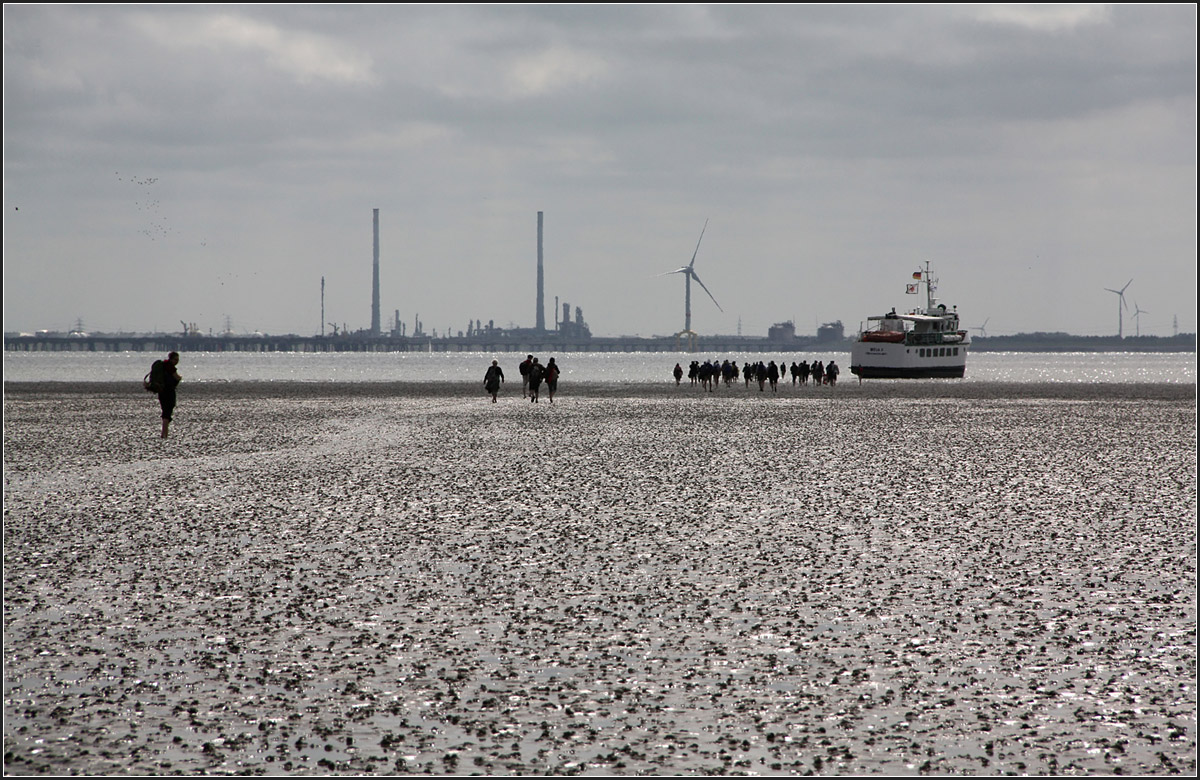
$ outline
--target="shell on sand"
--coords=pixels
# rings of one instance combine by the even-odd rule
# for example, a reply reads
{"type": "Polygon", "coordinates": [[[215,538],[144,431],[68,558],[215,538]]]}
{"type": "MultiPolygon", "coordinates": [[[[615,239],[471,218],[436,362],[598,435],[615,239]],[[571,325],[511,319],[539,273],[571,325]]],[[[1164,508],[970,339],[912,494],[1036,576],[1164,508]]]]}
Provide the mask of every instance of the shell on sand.
{"type": "Polygon", "coordinates": [[[170,439],[161,441],[154,397],[115,386],[6,386],[4,408],[4,765],[8,774],[1002,774],[1195,774],[1196,429],[1194,387],[911,384],[853,385],[764,397],[755,392],[698,393],[686,387],[563,386],[553,403],[528,404],[508,385],[496,405],[478,388],[250,383],[182,386],[170,439]]]}

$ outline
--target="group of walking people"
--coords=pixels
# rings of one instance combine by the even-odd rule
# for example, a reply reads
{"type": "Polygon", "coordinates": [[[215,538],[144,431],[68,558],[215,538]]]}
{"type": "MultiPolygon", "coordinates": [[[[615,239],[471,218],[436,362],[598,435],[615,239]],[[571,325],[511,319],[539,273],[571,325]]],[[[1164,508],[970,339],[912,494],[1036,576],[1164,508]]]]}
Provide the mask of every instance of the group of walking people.
{"type": "MultiPolygon", "coordinates": [[[[528,355],[526,359],[520,363],[518,369],[522,378],[523,396],[535,404],[539,402],[542,384],[545,384],[550,403],[552,404],[560,371],[553,356],[544,366],[534,355],[528,355]]],[[[493,360],[485,375],[484,382],[485,391],[492,396],[492,403],[497,402],[497,397],[501,384],[506,380],[497,360],[493,360]]]]}
{"type": "MultiPolygon", "coordinates": [[[[715,360],[692,361],[687,371],[687,375],[692,385],[698,385],[711,392],[723,380],[726,387],[741,378],[748,389],[751,381],[757,381],[761,392],[769,385],[773,392],[777,392],[780,380],[786,381],[789,371],[793,385],[807,385],[811,376],[814,385],[835,385],[840,370],[835,361],[831,360],[826,364],[818,360],[793,362],[788,366],[785,361],[776,362],[772,360],[766,363],[745,361],[740,370],[736,361],[715,360]]],[[[672,372],[678,387],[681,383],[685,372],[678,362],[672,372]]]]}

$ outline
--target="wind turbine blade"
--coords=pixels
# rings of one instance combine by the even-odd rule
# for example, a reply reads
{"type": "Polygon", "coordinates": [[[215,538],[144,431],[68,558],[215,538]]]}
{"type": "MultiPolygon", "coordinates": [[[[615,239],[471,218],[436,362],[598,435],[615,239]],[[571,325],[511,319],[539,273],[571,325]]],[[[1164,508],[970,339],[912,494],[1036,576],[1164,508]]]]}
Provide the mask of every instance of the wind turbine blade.
{"type": "Polygon", "coordinates": [[[705,291],[710,297],[717,306],[719,310],[723,311],[716,299],[700,279],[697,274],[693,271],[691,271],[691,276],[705,291]]]}
{"type": "Polygon", "coordinates": [[[655,275],[655,277],[659,277],[669,275],[680,273],[687,273],[690,269],[686,266],[677,269],[669,272],[665,272],[660,274],[655,275]]]}
{"type": "Polygon", "coordinates": [[[1129,287],[1132,282],[1132,278],[1131,278],[1124,287],[1121,288],[1120,293],[1123,294],[1125,290],[1129,287]]]}
{"type": "Polygon", "coordinates": [[[708,219],[707,218],[704,226],[700,235],[700,239],[698,240],[697,245],[690,263],[689,262],[688,268],[694,267],[694,262],[698,253],[698,249],[702,240],[705,231],[707,226],[708,219]]]}

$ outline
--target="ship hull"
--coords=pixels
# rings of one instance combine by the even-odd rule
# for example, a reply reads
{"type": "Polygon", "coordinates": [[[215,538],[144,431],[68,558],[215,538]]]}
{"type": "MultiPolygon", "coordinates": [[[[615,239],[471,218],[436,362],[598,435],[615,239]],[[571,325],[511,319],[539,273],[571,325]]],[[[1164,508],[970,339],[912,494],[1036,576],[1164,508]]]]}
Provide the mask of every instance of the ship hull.
{"type": "Polygon", "coordinates": [[[910,345],[860,341],[853,344],[850,371],[861,378],[893,378],[912,379],[935,378],[962,378],[965,374],[967,347],[963,344],[932,345],[921,347],[910,345]]]}
{"type": "Polygon", "coordinates": [[[908,379],[943,378],[961,378],[965,376],[965,366],[959,366],[920,368],[887,367],[859,366],[851,365],[851,372],[861,378],[885,378],[908,379]]]}

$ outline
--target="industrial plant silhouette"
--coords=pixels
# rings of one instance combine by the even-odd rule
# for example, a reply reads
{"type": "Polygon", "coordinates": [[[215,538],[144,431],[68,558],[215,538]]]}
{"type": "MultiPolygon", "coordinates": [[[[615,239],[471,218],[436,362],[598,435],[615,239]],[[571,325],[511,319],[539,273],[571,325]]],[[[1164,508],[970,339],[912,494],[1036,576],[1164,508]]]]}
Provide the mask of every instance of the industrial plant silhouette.
{"type": "MultiPolygon", "coordinates": [[[[370,328],[354,330],[325,321],[324,298],[325,277],[321,277],[320,325],[315,335],[233,334],[228,327],[222,334],[202,334],[194,323],[184,322],[181,332],[145,334],[83,332],[82,325],[70,333],[50,332],[4,334],[6,351],[160,351],[164,350],[341,352],[346,351],[521,352],[554,350],[562,352],[691,352],[730,353],[849,349],[841,321],[820,324],[815,336],[798,335],[793,321],[775,322],[764,336],[699,334],[692,330],[691,281],[698,283],[720,311],[725,311],[695,271],[695,264],[708,224],[706,219],[689,264],[656,276],[684,274],[684,329],[672,335],[593,337],[581,307],[555,301],[553,329],[546,326],[543,258],[544,212],[538,210],[534,327],[499,328],[493,321],[471,320],[466,329],[457,333],[426,333],[418,313],[413,319],[411,332],[396,309],[390,329],[382,327],[380,284],[381,268],[380,209],[372,210],[373,241],[370,328]]],[[[1137,338],[1124,338],[1123,321],[1127,283],[1122,289],[1107,289],[1118,296],[1118,332],[1116,337],[1071,336],[1065,333],[1039,333],[987,338],[983,324],[975,350],[1058,351],[1065,349],[1139,349],[1149,351],[1194,351],[1194,334],[1177,334],[1174,338],[1141,337],[1139,323],[1137,338]]],[[[1139,308],[1134,314],[1135,321],[1147,311],[1139,308]]]]}

